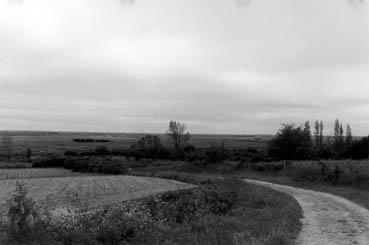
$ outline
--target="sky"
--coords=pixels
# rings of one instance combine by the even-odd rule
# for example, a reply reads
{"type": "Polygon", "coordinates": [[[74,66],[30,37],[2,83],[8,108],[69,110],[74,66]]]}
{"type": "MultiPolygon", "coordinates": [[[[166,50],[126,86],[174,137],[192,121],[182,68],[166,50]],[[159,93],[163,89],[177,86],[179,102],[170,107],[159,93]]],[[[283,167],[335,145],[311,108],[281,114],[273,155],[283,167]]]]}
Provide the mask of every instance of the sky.
{"type": "Polygon", "coordinates": [[[191,133],[250,134],[274,134],[283,123],[294,123],[298,125],[309,119],[312,125],[316,118],[326,123],[327,134],[333,131],[332,126],[336,118],[351,125],[354,135],[369,135],[369,1],[363,0],[155,0],[82,0],[74,1],[54,0],[0,0],[0,130],[33,130],[121,132],[165,132],[169,121],[174,120],[184,122],[191,133]]]}

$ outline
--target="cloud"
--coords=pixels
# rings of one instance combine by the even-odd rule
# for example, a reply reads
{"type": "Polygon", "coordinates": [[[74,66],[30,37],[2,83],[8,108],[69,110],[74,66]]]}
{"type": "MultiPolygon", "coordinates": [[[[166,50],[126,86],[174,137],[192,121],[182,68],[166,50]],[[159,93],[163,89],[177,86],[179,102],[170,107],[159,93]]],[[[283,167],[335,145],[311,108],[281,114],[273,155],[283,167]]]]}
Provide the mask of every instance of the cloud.
{"type": "Polygon", "coordinates": [[[286,0],[278,1],[264,0],[252,1],[248,6],[240,8],[232,1],[217,0],[187,1],[155,0],[137,1],[133,4],[121,6],[118,1],[87,0],[72,4],[58,0],[45,1],[37,0],[30,1],[24,0],[22,5],[10,5],[0,2],[0,128],[10,129],[110,131],[143,131],[163,132],[168,121],[173,119],[187,122],[191,131],[201,133],[274,133],[281,123],[320,119],[330,121],[338,117],[352,124],[357,134],[367,134],[369,100],[367,96],[369,73],[369,15],[368,6],[353,8],[345,1],[300,1],[286,0]]]}

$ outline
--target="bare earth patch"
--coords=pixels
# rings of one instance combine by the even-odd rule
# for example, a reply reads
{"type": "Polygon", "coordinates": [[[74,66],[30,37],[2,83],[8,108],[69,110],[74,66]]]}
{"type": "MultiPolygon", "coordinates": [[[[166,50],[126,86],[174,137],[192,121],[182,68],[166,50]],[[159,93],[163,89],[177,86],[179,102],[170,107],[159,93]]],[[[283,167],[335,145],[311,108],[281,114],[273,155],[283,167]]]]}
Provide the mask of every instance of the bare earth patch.
{"type": "Polygon", "coordinates": [[[298,202],[302,208],[304,213],[304,217],[302,221],[303,225],[302,230],[297,240],[297,244],[321,245],[340,244],[344,245],[351,244],[361,244],[365,245],[369,244],[369,211],[366,209],[352,202],[340,197],[330,194],[270,183],[256,180],[245,180],[246,182],[269,187],[282,192],[292,195],[298,202]]]}
{"type": "Polygon", "coordinates": [[[80,176],[76,177],[42,178],[32,178],[14,179],[0,180],[0,214],[4,215],[6,208],[6,201],[14,190],[17,182],[24,183],[29,191],[29,195],[38,203],[45,207],[52,209],[68,206],[68,193],[77,193],[87,203],[89,208],[92,209],[107,205],[111,205],[126,200],[145,197],[153,194],[180,189],[193,188],[194,186],[176,181],[153,178],[126,176],[80,176]]]}

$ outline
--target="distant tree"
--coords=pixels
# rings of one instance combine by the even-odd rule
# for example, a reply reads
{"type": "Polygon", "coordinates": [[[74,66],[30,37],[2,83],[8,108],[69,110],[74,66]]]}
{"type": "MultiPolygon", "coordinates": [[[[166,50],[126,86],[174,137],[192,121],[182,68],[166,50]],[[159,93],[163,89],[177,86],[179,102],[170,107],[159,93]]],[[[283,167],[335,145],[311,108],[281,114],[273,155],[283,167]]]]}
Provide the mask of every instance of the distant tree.
{"type": "Polygon", "coordinates": [[[268,146],[268,152],[270,157],[276,160],[305,160],[311,158],[311,138],[310,143],[307,139],[307,128],[305,131],[299,127],[296,128],[293,124],[283,124],[281,129],[277,133],[274,139],[271,140],[268,146]]]}
{"type": "Polygon", "coordinates": [[[344,151],[345,144],[344,139],[344,132],[343,127],[339,120],[340,119],[336,119],[334,125],[334,131],[333,142],[333,146],[335,153],[337,157],[340,157],[344,151]]]}
{"type": "Polygon", "coordinates": [[[32,151],[30,147],[27,147],[26,152],[26,156],[27,160],[30,160],[32,155],[32,151]]]}
{"type": "Polygon", "coordinates": [[[137,142],[130,147],[131,154],[135,157],[139,159],[142,158],[149,158],[153,159],[162,158],[166,152],[165,148],[163,146],[159,137],[155,135],[146,135],[138,140],[137,142]]]}
{"type": "Polygon", "coordinates": [[[369,156],[369,137],[365,137],[361,139],[356,141],[353,141],[351,145],[346,149],[344,157],[345,156],[346,158],[359,159],[367,159],[369,156]]]}
{"type": "Polygon", "coordinates": [[[13,152],[14,146],[13,141],[13,137],[6,133],[2,136],[2,147],[8,161],[9,162],[11,160],[13,152]]]}
{"type": "Polygon", "coordinates": [[[303,132],[304,136],[305,144],[309,146],[312,146],[312,143],[311,130],[309,121],[307,121],[304,123],[304,127],[303,132]]]}
{"type": "Polygon", "coordinates": [[[190,134],[186,131],[186,125],[179,122],[174,121],[170,121],[169,126],[167,133],[167,134],[172,141],[174,146],[174,148],[179,155],[183,154],[184,150],[184,147],[187,145],[190,138],[190,134]]]}
{"type": "Polygon", "coordinates": [[[110,152],[105,146],[101,145],[100,146],[96,146],[95,150],[95,154],[98,155],[110,155],[110,152]]]}
{"type": "Polygon", "coordinates": [[[35,202],[29,197],[28,190],[22,183],[16,182],[16,187],[15,191],[11,197],[6,201],[8,208],[7,216],[9,224],[9,227],[7,232],[10,240],[14,240],[15,244],[28,244],[34,227],[34,223],[39,215],[37,211],[35,202]]]}
{"type": "Polygon", "coordinates": [[[319,145],[322,149],[323,145],[324,129],[324,125],[322,119],[319,124],[319,145]]]}
{"type": "Polygon", "coordinates": [[[217,163],[222,161],[226,159],[228,155],[228,152],[225,146],[225,144],[224,140],[221,140],[220,144],[215,141],[212,142],[209,148],[206,152],[208,162],[213,163],[217,163]]]}
{"type": "Polygon", "coordinates": [[[310,159],[312,156],[313,150],[312,152],[313,145],[310,126],[309,120],[304,123],[304,128],[302,134],[303,132],[303,138],[302,147],[305,149],[306,157],[310,159]]]}
{"type": "Polygon", "coordinates": [[[314,138],[315,146],[317,149],[320,145],[320,124],[318,120],[315,121],[314,130],[314,138]]]}
{"type": "Polygon", "coordinates": [[[352,131],[350,126],[351,125],[347,124],[346,129],[345,143],[345,147],[348,148],[352,145],[353,139],[352,131]]]}

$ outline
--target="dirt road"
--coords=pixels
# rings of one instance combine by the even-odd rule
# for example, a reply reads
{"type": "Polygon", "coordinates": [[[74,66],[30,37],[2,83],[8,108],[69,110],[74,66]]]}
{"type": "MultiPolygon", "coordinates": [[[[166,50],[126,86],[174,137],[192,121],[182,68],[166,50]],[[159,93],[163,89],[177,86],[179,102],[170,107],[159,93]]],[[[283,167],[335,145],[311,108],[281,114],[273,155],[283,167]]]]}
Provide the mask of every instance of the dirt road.
{"type": "Polygon", "coordinates": [[[253,180],[245,180],[245,182],[266,186],[291,195],[296,199],[302,208],[304,213],[304,217],[302,221],[303,226],[298,238],[296,244],[317,245],[333,245],[340,244],[344,245],[355,244],[369,245],[369,211],[366,209],[352,202],[340,197],[330,194],[286,186],[253,180]]]}

